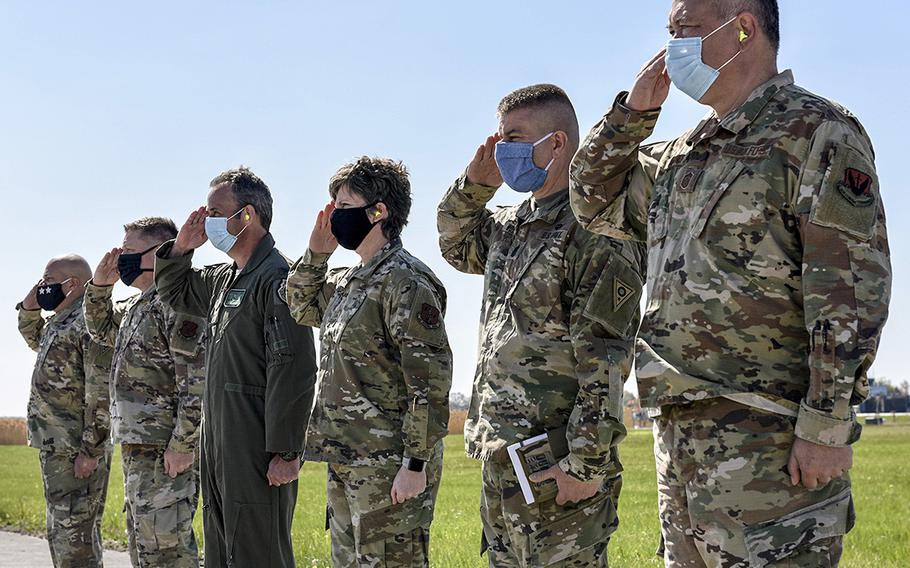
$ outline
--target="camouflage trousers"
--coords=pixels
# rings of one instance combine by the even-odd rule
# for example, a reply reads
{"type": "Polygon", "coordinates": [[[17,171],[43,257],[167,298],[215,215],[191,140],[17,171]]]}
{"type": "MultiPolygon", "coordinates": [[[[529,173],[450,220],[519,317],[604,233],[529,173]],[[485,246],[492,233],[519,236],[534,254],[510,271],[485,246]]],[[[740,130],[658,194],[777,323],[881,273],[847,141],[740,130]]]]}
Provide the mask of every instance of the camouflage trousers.
{"type": "Polygon", "coordinates": [[[100,459],[97,468],[88,479],[78,479],[74,477],[74,454],[49,452],[42,450],[39,455],[46,503],[46,531],[53,565],[58,568],[96,568],[102,566],[102,543],[100,529],[106,498],[110,466],[110,452],[100,459]]]}
{"type": "Polygon", "coordinates": [[[199,568],[198,551],[192,525],[198,499],[197,476],[194,467],[173,479],[164,472],[164,447],[149,445],[122,445],[122,457],[125,491],[125,507],[130,556],[134,568],[199,568]]]}
{"type": "Polygon", "coordinates": [[[402,504],[392,505],[390,494],[393,481],[400,468],[400,463],[391,463],[378,467],[329,464],[328,471],[326,528],[330,530],[333,566],[337,568],[420,568],[429,566],[429,531],[442,472],[442,442],[426,465],[427,487],[422,494],[402,504]]]}
{"type": "Polygon", "coordinates": [[[654,426],[655,450],[664,561],[667,567],[807,567],[820,568],[837,566],[841,555],[843,535],[853,527],[854,515],[849,478],[838,479],[815,491],[790,484],[787,466],[794,437],[795,419],[742,405],[724,398],[714,399],[664,407],[654,426]]]}
{"type": "Polygon", "coordinates": [[[482,551],[487,550],[490,568],[525,568],[550,567],[605,568],[609,565],[607,551],[609,540],[619,523],[616,507],[622,483],[619,477],[605,481],[600,493],[582,502],[557,505],[554,498],[538,501],[530,505],[526,504],[513,468],[510,463],[487,461],[482,466],[483,483],[480,510],[483,527],[482,551]]]}

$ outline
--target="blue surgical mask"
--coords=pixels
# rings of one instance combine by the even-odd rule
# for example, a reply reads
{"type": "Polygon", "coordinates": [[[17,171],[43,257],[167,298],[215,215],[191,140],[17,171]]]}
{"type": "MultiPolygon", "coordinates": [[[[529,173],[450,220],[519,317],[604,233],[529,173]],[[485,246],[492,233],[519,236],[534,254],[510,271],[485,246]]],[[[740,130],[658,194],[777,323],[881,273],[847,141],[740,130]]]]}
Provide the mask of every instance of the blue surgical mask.
{"type": "Polygon", "coordinates": [[[232,235],[228,230],[227,225],[229,220],[240,214],[243,209],[243,207],[230,217],[207,217],[205,220],[205,230],[208,240],[219,250],[227,254],[233,248],[239,236],[249,225],[247,225],[236,235],[232,235]]]}
{"type": "Polygon", "coordinates": [[[716,70],[703,62],[702,53],[703,42],[739,17],[737,15],[701,39],[701,37],[670,39],[667,45],[665,59],[667,71],[672,82],[678,89],[697,101],[701,100],[720,75],[720,71],[741,54],[741,50],[716,70]]]}
{"type": "Polygon", "coordinates": [[[514,190],[521,193],[526,193],[536,191],[542,187],[547,177],[549,169],[555,160],[551,159],[545,168],[538,167],[533,160],[534,148],[555,134],[554,131],[534,143],[498,141],[495,148],[495,159],[501,175],[506,184],[514,190]]]}

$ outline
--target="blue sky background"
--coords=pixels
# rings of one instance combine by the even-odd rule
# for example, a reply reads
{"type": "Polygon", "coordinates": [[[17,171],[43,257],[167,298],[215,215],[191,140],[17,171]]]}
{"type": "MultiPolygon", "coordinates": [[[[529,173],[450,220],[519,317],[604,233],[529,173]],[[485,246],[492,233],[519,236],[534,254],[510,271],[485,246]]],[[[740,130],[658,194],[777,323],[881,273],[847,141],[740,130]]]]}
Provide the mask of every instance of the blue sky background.
{"type": "MultiPolygon", "coordinates": [[[[469,392],[475,362],[481,278],[460,275],[443,262],[436,246],[435,207],[444,190],[461,173],[481,140],[496,128],[495,107],[501,97],[514,88],[544,81],[561,85],[575,101],[583,132],[594,124],[620,90],[629,88],[638,69],[665,41],[669,0],[630,2],[546,2],[524,1],[400,2],[157,2],[144,5],[120,2],[4,2],[0,24],[0,191],[7,208],[1,225],[3,278],[0,282],[0,351],[3,363],[0,415],[25,415],[33,356],[17,333],[14,307],[39,277],[49,256],[77,251],[94,264],[104,251],[120,243],[123,223],[144,215],[167,215],[181,224],[190,210],[204,202],[208,180],[226,168],[246,163],[268,182],[276,199],[273,230],[280,248],[294,259],[304,251],[315,214],[327,199],[326,182],[339,165],[361,153],[402,159],[412,171],[414,205],[404,244],[437,272],[449,289],[448,328],[456,358],[454,390],[469,392]]],[[[908,82],[905,44],[908,4],[894,0],[873,2],[783,0],[781,68],[794,68],[798,84],[847,105],[863,120],[876,146],[878,170],[889,216],[895,280],[892,313],[874,372],[900,382],[906,376],[900,337],[909,336],[906,258],[910,230],[902,223],[910,206],[900,172],[906,160],[908,82]]],[[[673,137],[696,123],[706,110],[673,91],[654,138],[673,137]]],[[[199,265],[226,259],[208,244],[196,255],[199,265]]],[[[516,203],[520,197],[504,188],[495,202],[516,203]]],[[[349,252],[335,257],[335,265],[356,262],[349,252]]]]}

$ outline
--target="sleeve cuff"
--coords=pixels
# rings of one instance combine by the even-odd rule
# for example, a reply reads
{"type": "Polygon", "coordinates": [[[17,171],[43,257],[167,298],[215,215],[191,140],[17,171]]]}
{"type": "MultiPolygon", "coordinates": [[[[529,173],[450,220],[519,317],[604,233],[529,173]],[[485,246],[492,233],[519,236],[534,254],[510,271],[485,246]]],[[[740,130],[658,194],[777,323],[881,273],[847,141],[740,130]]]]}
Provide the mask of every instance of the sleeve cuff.
{"type": "Polygon", "coordinates": [[[626,106],[626,102],[629,94],[626,90],[618,94],[615,100],[612,108],[608,115],[611,124],[622,126],[639,123],[656,123],[662,109],[662,107],[650,110],[640,111],[634,110],[626,106]]]}
{"type": "Polygon", "coordinates": [[[110,285],[103,286],[95,284],[91,279],[85,286],[86,293],[91,297],[101,298],[106,297],[111,298],[114,286],[110,285]]]}
{"type": "Polygon", "coordinates": [[[465,173],[458,179],[452,188],[459,193],[465,198],[479,207],[485,206],[493,197],[496,192],[499,188],[486,186],[469,182],[465,173]]]}
{"type": "Polygon", "coordinates": [[[800,405],[795,430],[795,435],[804,440],[820,445],[836,447],[842,447],[850,445],[858,440],[862,429],[853,416],[847,419],[841,419],[833,416],[829,413],[823,412],[810,407],[803,401],[800,405]]]}
{"type": "Polygon", "coordinates": [[[37,309],[28,309],[23,306],[22,302],[16,303],[16,309],[19,313],[21,318],[40,319],[41,315],[41,311],[40,307],[37,309]]]}
{"type": "Polygon", "coordinates": [[[172,450],[172,451],[185,454],[195,453],[196,445],[192,444],[182,441],[175,437],[172,437],[168,444],[168,449],[172,450]]]}
{"type": "Polygon", "coordinates": [[[308,248],[306,252],[301,258],[295,266],[298,265],[323,266],[328,264],[331,254],[317,253],[308,248]]]}
{"type": "Polygon", "coordinates": [[[579,481],[588,482],[602,480],[606,477],[603,467],[595,467],[589,464],[583,459],[570,453],[557,463],[563,472],[579,481]]]}

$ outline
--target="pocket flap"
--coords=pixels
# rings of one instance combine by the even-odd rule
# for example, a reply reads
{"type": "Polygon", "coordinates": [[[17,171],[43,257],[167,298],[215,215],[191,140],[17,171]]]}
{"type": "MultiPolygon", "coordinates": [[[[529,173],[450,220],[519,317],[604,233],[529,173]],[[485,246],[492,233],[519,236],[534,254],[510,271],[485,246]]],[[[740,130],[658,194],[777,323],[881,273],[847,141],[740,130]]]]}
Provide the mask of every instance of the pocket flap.
{"type": "Polygon", "coordinates": [[[233,383],[224,383],[224,390],[228,392],[234,392],[265,398],[266,389],[263,387],[252,385],[233,383]]]}
{"type": "Polygon", "coordinates": [[[420,527],[428,527],[432,519],[432,508],[423,507],[425,495],[420,495],[402,504],[391,505],[378,509],[366,512],[361,515],[359,522],[355,528],[358,534],[358,542],[365,544],[385,540],[401,534],[407,534],[420,527]]]}
{"type": "Polygon", "coordinates": [[[610,493],[604,492],[585,503],[581,503],[579,508],[568,515],[545,526],[531,535],[531,565],[536,566],[548,566],[568,559],[608,539],[616,527],[616,509],[610,493]]]}
{"type": "Polygon", "coordinates": [[[699,212],[698,217],[692,225],[691,229],[691,233],[692,238],[699,238],[701,234],[704,230],[717,204],[730,187],[747,168],[744,164],[739,163],[726,175],[724,176],[708,197],[704,205],[699,212]]]}
{"type": "Polygon", "coordinates": [[[846,534],[852,526],[854,518],[853,504],[851,490],[848,488],[835,496],[776,519],[745,528],[744,532],[746,547],[750,557],[750,566],[761,568],[786,558],[807,545],[819,540],[846,534]]]}

